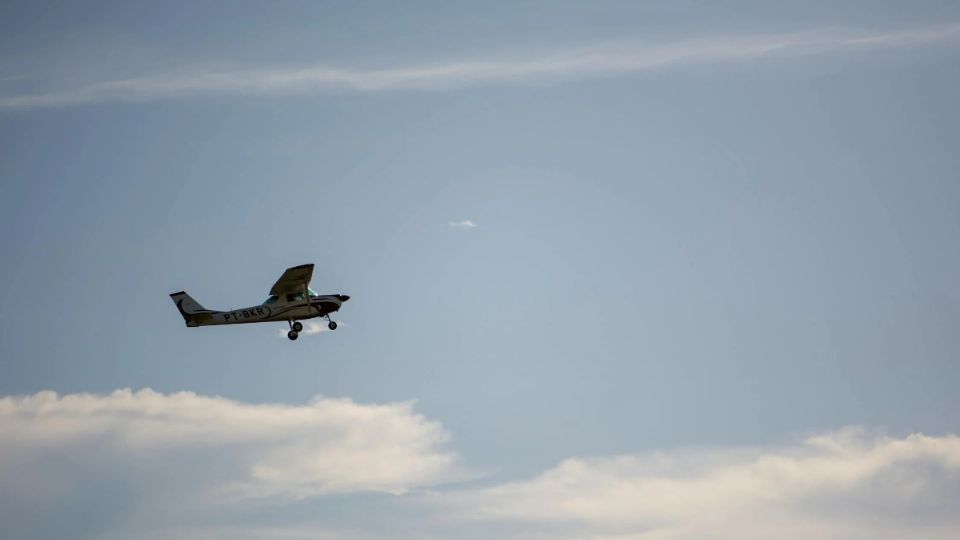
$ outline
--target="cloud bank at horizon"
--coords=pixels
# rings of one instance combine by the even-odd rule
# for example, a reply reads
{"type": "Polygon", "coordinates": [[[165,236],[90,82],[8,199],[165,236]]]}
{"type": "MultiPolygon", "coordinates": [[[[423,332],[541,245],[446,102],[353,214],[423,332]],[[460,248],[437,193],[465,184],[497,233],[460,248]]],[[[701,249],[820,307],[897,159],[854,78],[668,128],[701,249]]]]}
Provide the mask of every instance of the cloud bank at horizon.
{"type": "MultiPolygon", "coordinates": [[[[137,462],[176,462],[189,453],[194,461],[190,468],[216,463],[220,473],[204,480],[204,496],[216,501],[267,497],[294,499],[335,493],[372,492],[398,493],[417,487],[446,482],[459,476],[455,454],[443,448],[449,437],[439,424],[413,412],[411,403],[376,405],[358,404],[348,399],[318,398],[304,405],[242,403],[217,396],[204,396],[189,392],[162,394],[146,388],[135,392],[123,388],[108,395],[88,394],[59,395],[51,391],[0,399],[0,478],[8,489],[25,469],[66,451],[137,462]]],[[[88,456],[77,456],[77,466],[83,466],[88,456]]],[[[200,488],[187,476],[186,487],[200,488]]],[[[192,471],[204,476],[209,470],[192,471]]]]}
{"type": "MultiPolygon", "coordinates": [[[[389,493],[405,502],[383,519],[418,523],[417,533],[434,530],[459,536],[480,526],[492,526],[504,538],[582,538],[684,540],[707,537],[722,539],[809,538],[814,539],[955,538],[960,532],[960,436],[913,434],[897,438],[850,427],[771,447],[718,447],[567,459],[535,477],[484,485],[456,484],[470,477],[446,445],[450,437],[439,424],[413,412],[410,404],[364,405],[345,399],[318,398],[305,405],[250,404],[187,392],[163,394],[148,390],[119,390],[107,395],[41,393],[0,399],[0,536],[22,536],[52,525],[70,527],[98,522],[104,538],[178,538],[257,537],[290,538],[378,536],[358,523],[348,531],[337,530],[335,523],[311,521],[312,512],[294,513],[295,519],[269,519],[270,512],[359,493],[389,493]],[[241,525],[229,517],[253,511],[267,520],[241,525]]],[[[373,507],[358,514],[370,519],[379,513],[373,507]]]]}
{"type": "Polygon", "coordinates": [[[452,495],[441,504],[469,519],[525,524],[526,530],[566,530],[561,538],[653,539],[658,540],[804,538],[810,539],[953,538],[960,534],[960,516],[953,510],[960,501],[960,437],[951,435],[937,437],[915,434],[899,438],[870,434],[859,428],[846,428],[775,448],[712,448],[595,458],[571,458],[534,478],[452,495]]]}

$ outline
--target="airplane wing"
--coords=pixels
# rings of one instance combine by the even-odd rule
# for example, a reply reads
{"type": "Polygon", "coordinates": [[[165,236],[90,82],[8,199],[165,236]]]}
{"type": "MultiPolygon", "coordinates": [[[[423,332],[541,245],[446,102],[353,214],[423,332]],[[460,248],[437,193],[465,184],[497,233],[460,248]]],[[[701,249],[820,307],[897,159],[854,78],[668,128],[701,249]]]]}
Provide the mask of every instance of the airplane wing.
{"type": "Polygon", "coordinates": [[[308,285],[311,280],[314,266],[313,264],[305,264],[296,267],[288,268],[273,286],[270,291],[270,295],[279,295],[305,291],[308,285]]]}

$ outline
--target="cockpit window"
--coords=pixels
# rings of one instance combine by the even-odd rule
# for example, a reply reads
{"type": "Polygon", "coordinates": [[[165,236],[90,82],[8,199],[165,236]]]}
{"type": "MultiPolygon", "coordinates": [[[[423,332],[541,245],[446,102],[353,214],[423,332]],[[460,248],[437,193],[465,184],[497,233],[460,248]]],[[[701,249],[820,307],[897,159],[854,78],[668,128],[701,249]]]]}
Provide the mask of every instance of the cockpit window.
{"type": "MultiPolygon", "coordinates": [[[[288,294],[284,297],[286,302],[304,301],[305,297],[303,292],[297,292],[295,293],[288,294]]],[[[276,295],[271,295],[264,301],[262,305],[271,305],[279,301],[280,297],[276,295]]],[[[310,298],[319,296],[316,292],[308,288],[307,292],[310,298]]]]}

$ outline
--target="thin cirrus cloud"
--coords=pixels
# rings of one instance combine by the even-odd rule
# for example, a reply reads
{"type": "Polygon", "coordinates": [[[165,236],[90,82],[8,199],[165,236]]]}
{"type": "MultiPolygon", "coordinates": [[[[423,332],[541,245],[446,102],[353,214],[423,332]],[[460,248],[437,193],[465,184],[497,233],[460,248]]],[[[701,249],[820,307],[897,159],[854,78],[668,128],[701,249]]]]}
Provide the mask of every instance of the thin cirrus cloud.
{"type": "Polygon", "coordinates": [[[960,517],[955,510],[960,501],[960,437],[952,435],[937,437],[915,434],[900,439],[870,434],[858,428],[846,428],[778,448],[756,449],[727,448],[588,459],[570,459],[534,478],[468,492],[455,493],[440,501],[466,519],[513,523],[525,533],[550,530],[554,538],[598,538],[673,540],[701,539],[832,538],[858,539],[897,538],[941,539],[960,537],[960,517]]]}
{"type": "Polygon", "coordinates": [[[885,31],[870,31],[832,28],[792,33],[707,37],[660,43],[628,41],[603,42],[544,53],[495,58],[440,61],[381,68],[346,68],[326,66],[276,67],[224,71],[194,70],[186,67],[176,73],[119,78],[70,88],[47,89],[25,94],[0,96],[0,109],[17,110],[111,102],[142,102],[217,95],[306,95],[340,92],[375,92],[455,89],[475,85],[547,81],[632,73],[683,64],[712,63],[913,46],[952,42],[960,40],[960,22],[885,31]]]}

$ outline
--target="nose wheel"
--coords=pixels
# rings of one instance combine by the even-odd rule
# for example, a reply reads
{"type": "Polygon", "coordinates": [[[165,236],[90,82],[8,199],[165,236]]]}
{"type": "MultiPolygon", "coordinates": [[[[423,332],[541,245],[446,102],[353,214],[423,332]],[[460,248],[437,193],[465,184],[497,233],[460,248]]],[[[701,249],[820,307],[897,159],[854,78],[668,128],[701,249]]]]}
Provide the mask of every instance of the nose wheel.
{"type": "Polygon", "coordinates": [[[328,326],[329,330],[336,330],[337,328],[337,324],[336,322],[331,320],[329,314],[324,317],[328,320],[328,326]]]}

